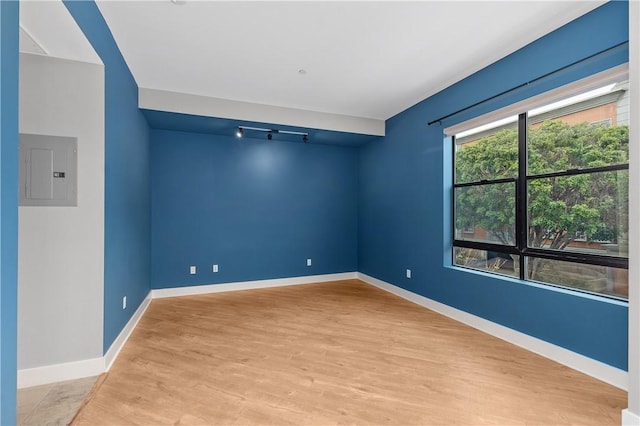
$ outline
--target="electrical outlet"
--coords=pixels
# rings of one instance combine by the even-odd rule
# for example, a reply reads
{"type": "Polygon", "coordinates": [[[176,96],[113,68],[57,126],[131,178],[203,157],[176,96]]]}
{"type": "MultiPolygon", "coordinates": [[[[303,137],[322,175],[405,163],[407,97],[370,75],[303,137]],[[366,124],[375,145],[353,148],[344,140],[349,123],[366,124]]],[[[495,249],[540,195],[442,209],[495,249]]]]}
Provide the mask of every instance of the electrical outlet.
{"type": "Polygon", "coordinates": [[[212,269],[214,273],[217,273],[219,270],[218,264],[213,264],[213,265],[212,269]]]}
{"type": "Polygon", "coordinates": [[[410,279],[411,277],[411,271],[410,269],[406,269],[406,278],[410,279]]]}
{"type": "Polygon", "coordinates": [[[122,301],[122,307],[123,311],[125,308],[126,310],[127,298],[126,296],[123,296],[122,301]]]}
{"type": "Polygon", "coordinates": [[[312,266],[312,260],[313,259],[309,258],[307,260],[307,266],[312,266]]]}
{"type": "Polygon", "coordinates": [[[196,274],[196,266],[190,266],[190,274],[196,274]]]}

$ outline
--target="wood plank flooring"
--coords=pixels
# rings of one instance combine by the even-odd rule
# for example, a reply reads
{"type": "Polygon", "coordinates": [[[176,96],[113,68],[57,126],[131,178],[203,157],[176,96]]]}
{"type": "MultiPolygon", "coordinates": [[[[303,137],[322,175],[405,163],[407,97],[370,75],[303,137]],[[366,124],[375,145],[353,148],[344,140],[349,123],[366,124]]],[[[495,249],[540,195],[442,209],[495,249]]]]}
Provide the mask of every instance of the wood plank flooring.
{"type": "Polygon", "coordinates": [[[493,425],[620,425],[620,411],[627,406],[625,392],[356,280],[336,282],[154,300],[98,389],[76,417],[74,425],[115,425],[136,424],[315,425],[360,424],[420,425],[444,424],[493,425]]]}

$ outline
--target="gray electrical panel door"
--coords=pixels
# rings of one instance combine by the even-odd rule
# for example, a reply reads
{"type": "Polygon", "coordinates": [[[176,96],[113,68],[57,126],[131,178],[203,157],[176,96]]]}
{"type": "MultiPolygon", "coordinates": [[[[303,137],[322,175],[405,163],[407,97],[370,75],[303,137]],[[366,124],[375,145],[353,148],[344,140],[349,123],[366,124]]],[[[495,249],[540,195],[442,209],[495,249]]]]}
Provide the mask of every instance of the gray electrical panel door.
{"type": "Polygon", "coordinates": [[[20,205],[27,206],[77,206],[77,138],[45,135],[25,134],[20,134],[20,205]]]}

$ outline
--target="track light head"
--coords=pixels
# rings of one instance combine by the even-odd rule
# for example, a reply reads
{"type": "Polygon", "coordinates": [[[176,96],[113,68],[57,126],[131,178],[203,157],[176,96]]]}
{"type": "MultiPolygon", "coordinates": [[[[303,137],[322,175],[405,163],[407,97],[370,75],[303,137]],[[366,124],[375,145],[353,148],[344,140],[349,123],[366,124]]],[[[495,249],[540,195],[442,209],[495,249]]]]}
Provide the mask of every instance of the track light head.
{"type": "Polygon", "coordinates": [[[306,134],[304,134],[302,139],[304,143],[308,143],[309,141],[308,135],[306,134]]]}
{"type": "Polygon", "coordinates": [[[242,138],[243,136],[243,128],[239,127],[236,132],[236,136],[239,138],[242,138]]]}
{"type": "Polygon", "coordinates": [[[267,135],[267,139],[271,141],[273,138],[273,134],[270,130],[267,135]]]}

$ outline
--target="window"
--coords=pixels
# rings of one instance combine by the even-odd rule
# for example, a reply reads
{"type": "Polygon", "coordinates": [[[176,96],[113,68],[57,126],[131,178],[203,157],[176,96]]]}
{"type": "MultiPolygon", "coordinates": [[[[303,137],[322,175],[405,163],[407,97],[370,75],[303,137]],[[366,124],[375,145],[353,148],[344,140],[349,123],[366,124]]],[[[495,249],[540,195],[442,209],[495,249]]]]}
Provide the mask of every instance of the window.
{"type": "Polygon", "coordinates": [[[628,127],[618,112],[627,110],[626,81],[620,81],[546,104],[515,115],[454,134],[453,235],[453,264],[460,266],[626,300],[628,293],[628,127]]]}
{"type": "Polygon", "coordinates": [[[590,123],[593,126],[612,126],[612,118],[608,118],[606,119],[605,119],[597,121],[590,123]]]}

